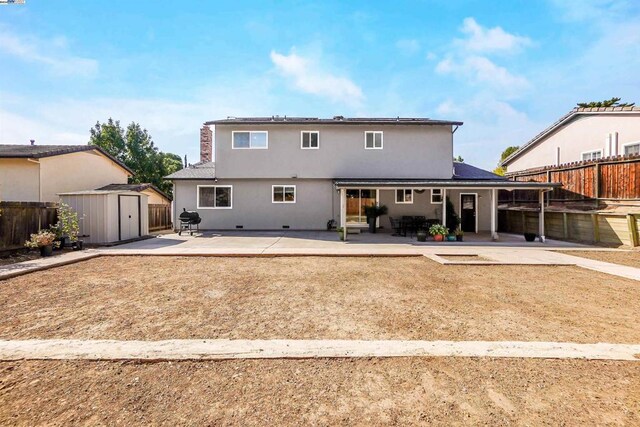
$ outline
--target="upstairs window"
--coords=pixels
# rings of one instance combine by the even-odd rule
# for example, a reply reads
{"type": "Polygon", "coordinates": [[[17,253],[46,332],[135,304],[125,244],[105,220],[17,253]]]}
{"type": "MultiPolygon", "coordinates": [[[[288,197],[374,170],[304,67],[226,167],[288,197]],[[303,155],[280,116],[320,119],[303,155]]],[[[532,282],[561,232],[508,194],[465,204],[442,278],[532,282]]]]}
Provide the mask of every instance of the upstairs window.
{"type": "Polygon", "coordinates": [[[233,145],[233,149],[268,149],[268,132],[264,131],[232,131],[233,145]]]}
{"type": "Polygon", "coordinates": [[[586,152],[582,153],[582,160],[585,161],[596,160],[602,158],[602,150],[593,150],[595,151],[586,152]]]}
{"type": "Polygon", "coordinates": [[[412,204],[413,202],[413,193],[412,189],[396,189],[396,204],[412,204]]]}
{"type": "Polygon", "coordinates": [[[232,186],[222,186],[200,185],[197,188],[197,205],[198,209],[232,209],[232,186]]]}
{"type": "Polygon", "coordinates": [[[442,189],[431,189],[431,203],[434,204],[438,204],[442,203],[442,189]]]}
{"type": "Polygon", "coordinates": [[[383,131],[366,131],[365,134],[365,149],[383,149],[383,131]]]}
{"type": "Polygon", "coordinates": [[[272,203],[296,203],[296,185],[272,185],[272,203]]]}
{"type": "Polygon", "coordinates": [[[636,155],[640,155],[640,143],[636,143],[632,144],[629,144],[624,146],[624,154],[625,156],[636,155]]]}
{"type": "Polygon", "coordinates": [[[319,149],[319,131],[301,131],[301,149],[319,149]]]}

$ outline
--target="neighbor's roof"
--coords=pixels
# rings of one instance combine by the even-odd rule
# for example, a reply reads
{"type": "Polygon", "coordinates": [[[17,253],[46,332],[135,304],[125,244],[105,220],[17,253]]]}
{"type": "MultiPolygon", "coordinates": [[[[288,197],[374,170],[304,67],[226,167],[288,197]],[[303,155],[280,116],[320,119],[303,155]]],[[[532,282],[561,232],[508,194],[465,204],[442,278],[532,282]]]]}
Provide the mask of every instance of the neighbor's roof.
{"type": "Polygon", "coordinates": [[[214,162],[208,162],[206,163],[198,163],[193,165],[189,165],[188,167],[175,172],[163,178],[169,180],[180,180],[215,179],[215,166],[214,162]]]}
{"type": "Polygon", "coordinates": [[[375,125],[385,124],[396,125],[451,125],[460,126],[464,122],[443,120],[437,120],[426,118],[404,118],[400,117],[390,118],[352,118],[340,116],[335,116],[331,118],[299,117],[274,116],[268,117],[229,117],[223,119],[205,122],[205,125],[247,124],[251,125],[272,124],[293,124],[297,125],[318,124],[375,125]]]}
{"type": "Polygon", "coordinates": [[[123,163],[112,156],[99,146],[93,145],[12,145],[0,144],[0,158],[42,158],[80,152],[96,150],[116,163],[132,175],[135,173],[123,163]]]}
{"type": "Polygon", "coordinates": [[[168,200],[173,200],[169,195],[158,188],[154,185],[150,183],[141,183],[139,184],[111,184],[101,187],[95,190],[102,191],[126,191],[141,192],[148,189],[152,189],[157,193],[168,200]]]}
{"type": "Polygon", "coordinates": [[[577,107],[572,110],[563,116],[550,126],[541,132],[523,145],[516,151],[501,162],[501,166],[506,166],[513,160],[560,128],[566,125],[578,117],[582,116],[605,115],[635,115],[640,114],[640,107],[631,106],[627,107],[603,107],[587,108],[577,107]]]}

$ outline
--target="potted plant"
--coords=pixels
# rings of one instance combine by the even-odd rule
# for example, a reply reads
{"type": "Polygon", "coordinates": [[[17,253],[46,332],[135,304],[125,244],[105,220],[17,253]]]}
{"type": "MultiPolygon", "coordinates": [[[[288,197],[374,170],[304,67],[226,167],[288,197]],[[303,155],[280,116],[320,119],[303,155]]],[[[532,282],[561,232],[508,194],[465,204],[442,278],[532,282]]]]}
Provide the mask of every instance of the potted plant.
{"type": "Polygon", "coordinates": [[[536,235],[535,233],[525,232],[524,235],[525,239],[527,242],[531,242],[535,241],[536,235]]]}
{"type": "Polygon", "coordinates": [[[60,248],[68,247],[73,245],[78,241],[79,229],[78,216],[69,205],[62,203],[57,209],[57,213],[58,221],[51,229],[56,235],[60,248]]]}
{"type": "Polygon", "coordinates": [[[448,234],[447,237],[447,241],[456,241],[456,235],[454,234],[448,234]]]}
{"type": "Polygon", "coordinates": [[[417,232],[416,234],[417,238],[417,241],[422,242],[426,242],[427,234],[427,233],[424,229],[420,228],[417,232]]]}
{"type": "Polygon", "coordinates": [[[341,227],[337,227],[336,230],[338,232],[339,238],[342,241],[344,241],[344,229],[341,227]]]}
{"type": "Polygon", "coordinates": [[[25,247],[36,249],[40,249],[41,255],[44,257],[51,256],[53,251],[53,247],[56,242],[56,234],[49,230],[41,230],[37,233],[31,234],[29,240],[25,242],[25,247]]]}
{"type": "Polygon", "coordinates": [[[448,234],[448,229],[444,226],[440,224],[433,224],[429,229],[429,234],[433,236],[435,241],[442,241],[444,240],[444,236],[448,234]]]}
{"type": "Polygon", "coordinates": [[[369,233],[376,233],[376,222],[377,218],[383,215],[386,215],[389,209],[384,205],[379,206],[374,204],[365,207],[364,211],[367,218],[367,222],[369,226],[369,233]]]}
{"type": "Polygon", "coordinates": [[[460,226],[458,227],[455,232],[456,241],[462,242],[463,240],[464,233],[460,226]]]}

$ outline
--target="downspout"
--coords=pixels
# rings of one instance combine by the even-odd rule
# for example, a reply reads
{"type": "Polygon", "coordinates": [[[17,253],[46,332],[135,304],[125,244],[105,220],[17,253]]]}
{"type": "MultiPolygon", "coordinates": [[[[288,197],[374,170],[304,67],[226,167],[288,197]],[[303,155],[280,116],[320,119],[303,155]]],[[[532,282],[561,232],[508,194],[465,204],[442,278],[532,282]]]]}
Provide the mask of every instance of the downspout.
{"type": "Polygon", "coordinates": [[[31,158],[27,158],[28,163],[29,162],[36,163],[38,166],[38,202],[42,202],[42,192],[41,171],[41,164],[39,160],[31,158]]]}

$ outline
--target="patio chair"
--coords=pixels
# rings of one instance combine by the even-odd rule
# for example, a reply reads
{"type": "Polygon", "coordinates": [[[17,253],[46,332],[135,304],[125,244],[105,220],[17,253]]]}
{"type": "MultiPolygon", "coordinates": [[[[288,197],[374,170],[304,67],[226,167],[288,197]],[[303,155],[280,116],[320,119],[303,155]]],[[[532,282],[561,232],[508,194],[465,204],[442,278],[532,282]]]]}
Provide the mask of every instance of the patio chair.
{"type": "Polygon", "coordinates": [[[403,215],[402,220],[404,231],[404,235],[405,237],[408,231],[411,238],[416,232],[416,227],[414,219],[414,217],[410,216],[404,216],[403,215]]]}
{"type": "MultiPolygon", "coordinates": [[[[390,222],[392,230],[394,231],[392,235],[397,236],[399,236],[403,235],[403,226],[401,221],[395,218],[391,217],[389,217],[390,222]]],[[[406,236],[406,232],[405,231],[404,236],[406,236]]]]}

